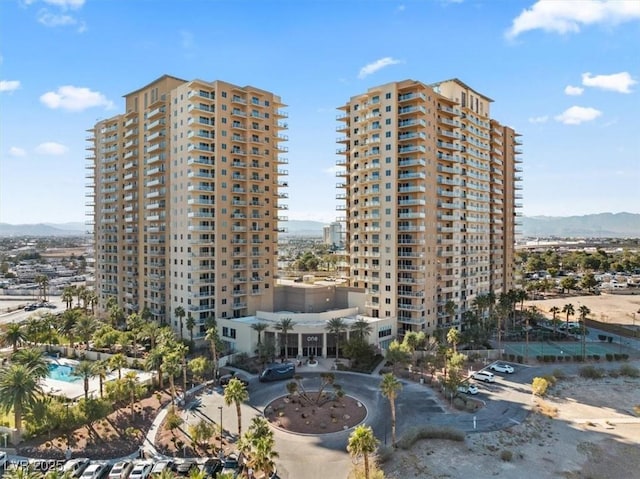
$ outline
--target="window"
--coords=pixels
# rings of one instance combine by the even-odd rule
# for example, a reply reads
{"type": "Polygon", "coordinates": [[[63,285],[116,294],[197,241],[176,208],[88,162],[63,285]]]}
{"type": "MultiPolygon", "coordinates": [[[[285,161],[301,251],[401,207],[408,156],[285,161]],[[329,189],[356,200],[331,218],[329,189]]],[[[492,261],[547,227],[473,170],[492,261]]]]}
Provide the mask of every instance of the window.
{"type": "Polygon", "coordinates": [[[386,106],[385,108],[385,112],[391,112],[391,106],[386,106]]]}
{"type": "Polygon", "coordinates": [[[385,99],[391,99],[391,93],[386,93],[385,95],[385,99]]]}

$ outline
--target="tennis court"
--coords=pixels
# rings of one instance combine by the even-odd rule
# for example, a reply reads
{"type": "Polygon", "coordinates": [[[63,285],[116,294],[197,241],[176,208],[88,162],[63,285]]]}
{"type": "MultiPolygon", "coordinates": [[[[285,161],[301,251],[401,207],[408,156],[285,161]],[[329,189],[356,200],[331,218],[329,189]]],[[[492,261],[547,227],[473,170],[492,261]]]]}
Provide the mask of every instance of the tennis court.
{"type": "MultiPolygon", "coordinates": [[[[525,342],[516,342],[502,343],[506,354],[513,354],[532,357],[548,355],[563,356],[567,356],[582,355],[582,343],[578,341],[567,342],[546,340],[548,341],[529,342],[528,347],[525,342]]],[[[628,352],[627,348],[619,344],[586,342],[586,355],[599,355],[604,357],[607,353],[611,354],[628,352]]]]}

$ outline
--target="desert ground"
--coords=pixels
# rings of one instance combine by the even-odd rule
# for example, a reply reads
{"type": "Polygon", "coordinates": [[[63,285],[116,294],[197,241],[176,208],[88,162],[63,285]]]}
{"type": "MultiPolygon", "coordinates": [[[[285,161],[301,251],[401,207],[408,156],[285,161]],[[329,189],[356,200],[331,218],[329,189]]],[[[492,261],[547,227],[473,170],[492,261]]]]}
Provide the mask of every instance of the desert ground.
{"type": "Polygon", "coordinates": [[[422,440],[407,451],[398,450],[383,467],[388,479],[428,478],[474,478],[531,479],[552,478],[629,479],[640,478],[640,414],[633,411],[635,406],[640,408],[640,378],[608,377],[597,380],[569,377],[558,382],[544,399],[532,397],[529,406],[532,412],[524,423],[499,431],[488,433],[468,434],[465,442],[437,440],[422,440]],[[503,450],[511,453],[511,460],[502,460],[503,450]]]}
{"type": "MultiPolygon", "coordinates": [[[[599,295],[579,296],[564,296],[541,300],[524,301],[525,307],[534,306],[542,313],[551,318],[549,311],[553,306],[558,306],[561,310],[564,305],[569,303],[573,304],[577,315],[577,310],[581,305],[585,305],[591,310],[590,319],[607,323],[630,325],[634,325],[634,317],[636,326],[640,326],[640,295],[603,294],[599,295]]],[[[560,312],[559,317],[564,319],[564,315],[560,312]]],[[[573,320],[577,320],[575,315],[573,320]]]]}

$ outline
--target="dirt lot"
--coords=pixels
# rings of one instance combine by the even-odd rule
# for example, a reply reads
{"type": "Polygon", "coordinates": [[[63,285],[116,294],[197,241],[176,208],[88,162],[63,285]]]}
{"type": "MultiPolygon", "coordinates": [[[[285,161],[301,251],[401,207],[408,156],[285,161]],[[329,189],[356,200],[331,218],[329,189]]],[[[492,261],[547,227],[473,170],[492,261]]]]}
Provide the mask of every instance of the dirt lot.
{"type": "Polygon", "coordinates": [[[548,397],[529,404],[534,411],[524,423],[502,431],[468,435],[465,442],[437,441],[420,441],[409,451],[398,451],[390,462],[383,466],[389,479],[496,477],[506,479],[525,479],[558,478],[571,479],[586,478],[597,479],[640,478],[640,418],[633,410],[634,405],[640,407],[640,379],[606,377],[600,380],[590,380],[571,378],[560,381],[551,391],[548,397]],[[502,460],[503,451],[510,451],[512,460],[502,460]]]}
{"type": "MultiPolygon", "coordinates": [[[[577,314],[580,305],[585,305],[592,311],[588,318],[607,323],[633,325],[635,312],[636,326],[640,326],[640,295],[624,295],[602,294],[597,296],[565,296],[542,300],[528,301],[525,302],[525,308],[529,306],[536,306],[540,312],[551,318],[549,311],[553,306],[558,306],[561,310],[564,305],[569,303],[573,304],[577,314]]],[[[564,319],[563,313],[560,313],[559,317],[564,319]]],[[[572,320],[577,320],[575,315],[572,320]]]]}

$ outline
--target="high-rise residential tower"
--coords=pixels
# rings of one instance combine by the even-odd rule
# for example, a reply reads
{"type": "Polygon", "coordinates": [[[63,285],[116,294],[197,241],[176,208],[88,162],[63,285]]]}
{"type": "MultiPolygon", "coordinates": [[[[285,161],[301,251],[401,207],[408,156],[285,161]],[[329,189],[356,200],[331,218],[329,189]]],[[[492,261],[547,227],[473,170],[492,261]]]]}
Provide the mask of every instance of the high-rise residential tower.
{"type": "Polygon", "coordinates": [[[336,196],[346,202],[337,209],[345,211],[346,239],[349,256],[351,285],[366,289],[365,315],[376,317],[396,317],[399,333],[460,325],[464,312],[473,309],[476,298],[508,291],[514,287],[514,239],[519,193],[519,141],[517,132],[490,118],[492,100],[456,79],[429,85],[411,79],[371,88],[365,93],[354,96],[341,109],[339,131],[345,135],[337,140],[341,144],[338,177],[344,178],[337,186],[346,191],[336,196]]]}
{"type": "Polygon", "coordinates": [[[286,171],[280,167],[286,163],[283,131],[287,128],[280,98],[272,93],[249,86],[242,87],[219,81],[184,80],[169,76],[164,76],[125,96],[126,113],[100,121],[90,131],[88,161],[92,214],[95,225],[96,285],[99,309],[103,311],[114,302],[124,309],[125,314],[147,312],[151,319],[172,324],[181,335],[199,337],[203,332],[206,318],[242,317],[272,307],[277,257],[277,240],[282,211],[288,208],[283,203],[286,171]],[[195,326],[188,332],[189,317],[193,318],[195,326]]]}

